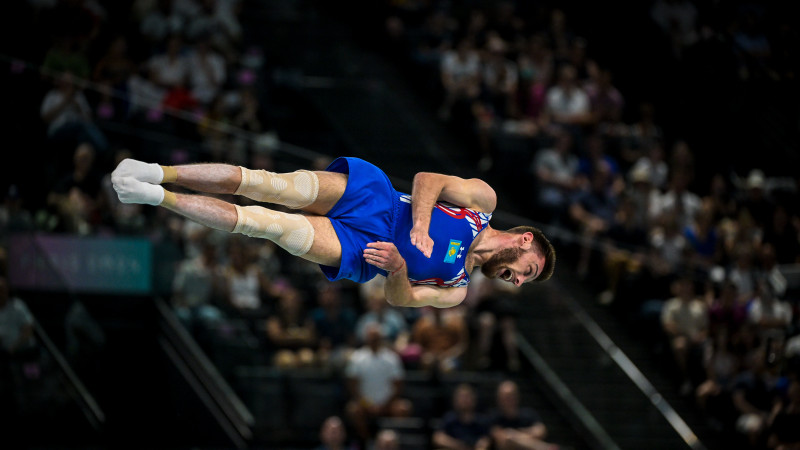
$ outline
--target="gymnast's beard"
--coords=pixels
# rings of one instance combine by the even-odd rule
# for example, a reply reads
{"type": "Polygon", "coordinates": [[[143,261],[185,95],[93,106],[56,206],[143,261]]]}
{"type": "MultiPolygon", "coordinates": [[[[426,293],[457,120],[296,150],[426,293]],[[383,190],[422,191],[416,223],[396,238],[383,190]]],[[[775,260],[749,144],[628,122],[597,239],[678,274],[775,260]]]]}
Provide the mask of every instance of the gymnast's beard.
{"type": "Polygon", "coordinates": [[[507,248],[499,251],[488,259],[480,268],[482,273],[489,278],[497,278],[497,273],[500,268],[515,263],[520,258],[524,251],[516,246],[511,248],[507,248]]]}

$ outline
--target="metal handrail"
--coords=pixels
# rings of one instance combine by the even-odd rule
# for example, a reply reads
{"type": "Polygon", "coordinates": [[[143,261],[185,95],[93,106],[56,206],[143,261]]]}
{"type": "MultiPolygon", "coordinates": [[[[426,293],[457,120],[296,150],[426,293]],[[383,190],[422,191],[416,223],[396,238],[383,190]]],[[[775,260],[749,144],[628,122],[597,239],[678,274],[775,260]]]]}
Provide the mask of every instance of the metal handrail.
{"type": "Polygon", "coordinates": [[[38,321],[34,319],[34,330],[37,338],[46,349],[77,394],[85,416],[95,430],[100,431],[105,422],[106,418],[104,413],[92,395],[72,369],[70,365],[52,341],[38,321]]]}
{"type": "Polygon", "coordinates": [[[155,303],[161,317],[162,329],[166,338],[180,353],[181,358],[200,381],[204,390],[214,397],[217,404],[235,426],[238,433],[244,438],[249,440],[253,436],[251,428],[255,423],[253,415],[221,375],[214,364],[207,357],[187,331],[178,321],[170,309],[162,299],[156,298],[155,303]]]}

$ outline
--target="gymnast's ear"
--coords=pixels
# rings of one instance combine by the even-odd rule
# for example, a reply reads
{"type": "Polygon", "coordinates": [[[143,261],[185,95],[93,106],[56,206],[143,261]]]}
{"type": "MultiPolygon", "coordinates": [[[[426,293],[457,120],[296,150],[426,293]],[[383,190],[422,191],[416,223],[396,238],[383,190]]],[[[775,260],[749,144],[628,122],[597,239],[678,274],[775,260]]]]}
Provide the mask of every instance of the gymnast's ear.
{"type": "Polygon", "coordinates": [[[526,232],[519,235],[520,248],[524,250],[528,250],[531,248],[533,240],[534,240],[534,236],[532,232],[526,232]]]}

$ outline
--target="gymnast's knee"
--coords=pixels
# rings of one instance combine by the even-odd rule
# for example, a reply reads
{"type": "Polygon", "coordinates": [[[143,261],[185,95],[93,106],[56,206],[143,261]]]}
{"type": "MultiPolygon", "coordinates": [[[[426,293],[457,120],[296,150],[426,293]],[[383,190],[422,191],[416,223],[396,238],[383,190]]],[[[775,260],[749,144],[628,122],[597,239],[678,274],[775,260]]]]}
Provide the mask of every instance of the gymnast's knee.
{"type": "Polygon", "coordinates": [[[272,210],[258,206],[243,206],[235,205],[238,216],[233,232],[242,234],[252,237],[269,239],[277,244],[294,256],[303,256],[310,250],[314,240],[315,232],[312,224],[302,214],[290,214],[272,210]]]}

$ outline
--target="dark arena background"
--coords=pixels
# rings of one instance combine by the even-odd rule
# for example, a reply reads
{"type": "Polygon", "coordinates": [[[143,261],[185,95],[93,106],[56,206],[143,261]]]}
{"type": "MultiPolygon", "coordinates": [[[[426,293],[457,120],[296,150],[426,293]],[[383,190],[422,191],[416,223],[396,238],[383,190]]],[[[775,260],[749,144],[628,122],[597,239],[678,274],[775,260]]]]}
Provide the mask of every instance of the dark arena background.
{"type": "Polygon", "coordinates": [[[800,446],[800,310],[800,172],[798,71],[800,34],[790,1],[655,0],[636,2],[409,0],[21,0],[3,2],[0,74],[3,148],[0,173],[0,449],[507,449],[786,449],[800,446]],[[542,228],[559,253],[553,279],[513,290],[476,275],[464,304],[447,310],[395,308],[385,303],[379,278],[366,285],[327,282],[315,265],[304,263],[266,241],[212,231],[160,208],[120,204],[110,185],[109,174],[124,156],[162,164],[221,162],[278,171],[321,168],[339,155],[362,157],[385,170],[398,190],[409,192],[415,172],[430,171],[486,180],[499,193],[493,228],[526,224],[542,228]],[[375,328],[384,355],[379,363],[364,363],[375,328]],[[392,407],[363,407],[388,396],[392,407]]]}

